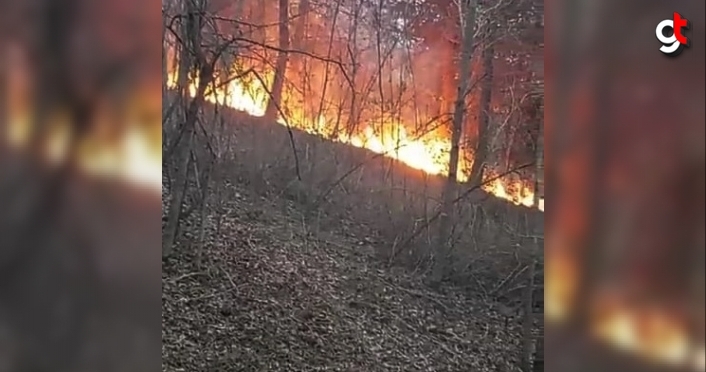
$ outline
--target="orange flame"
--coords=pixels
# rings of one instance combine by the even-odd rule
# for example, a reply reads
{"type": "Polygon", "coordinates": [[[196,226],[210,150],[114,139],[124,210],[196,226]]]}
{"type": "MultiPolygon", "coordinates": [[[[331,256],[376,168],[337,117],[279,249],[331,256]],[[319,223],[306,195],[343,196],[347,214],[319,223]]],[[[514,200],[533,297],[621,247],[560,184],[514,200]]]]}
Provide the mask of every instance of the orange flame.
{"type": "MultiPolygon", "coordinates": [[[[410,134],[404,123],[387,120],[383,130],[378,130],[372,125],[362,125],[358,132],[350,135],[333,133],[335,125],[323,115],[308,119],[303,110],[285,104],[283,111],[287,112],[287,118],[279,117],[278,123],[339,142],[368,150],[400,161],[413,168],[435,175],[448,174],[450,140],[436,133],[428,133],[417,137],[410,134]]],[[[216,83],[220,88],[206,90],[205,101],[239,110],[258,117],[264,116],[267,107],[268,93],[261,80],[249,79],[232,80],[225,84],[216,83]]],[[[498,179],[483,185],[486,191],[516,204],[532,207],[535,203],[533,190],[521,182],[512,182],[498,179]]],[[[470,166],[461,158],[458,176],[459,181],[467,181],[468,177],[465,172],[470,166]]],[[[175,89],[177,85],[177,72],[170,72],[168,76],[168,86],[175,89]]],[[[198,80],[193,78],[189,85],[189,93],[193,96],[197,94],[198,80]]],[[[538,208],[543,211],[544,203],[541,199],[538,208]]]]}
{"type": "MultiPolygon", "coordinates": [[[[616,294],[609,296],[604,294],[595,298],[596,309],[591,325],[591,330],[598,338],[619,349],[630,352],[657,363],[689,368],[696,371],[706,371],[706,346],[696,344],[690,337],[689,331],[674,313],[662,308],[632,305],[622,299],[616,294]]],[[[564,321],[570,315],[578,284],[580,268],[574,259],[558,251],[548,251],[545,269],[545,316],[549,321],[558,322],[564,321]]]]}
{"type": "Polygon", "coordinates": [[[637,307],[619,301],[607,299],[600,299],[596,301],[604,308],[600,315],[596,316],[593,330],[597,336],[609,342],[618,348],[635,353],[654,361],[675,366],[689,366],[698,371],[704,370],[704,357],[706,352],[704,346],[695,346],[690,338],[688,329],[670,312],[664,309],[643,306],[637,307]]]}
{"type": "MultiPolygon", "coordinates": [[[[161,174],[161,143],[157,141],[151,141],[148,135],[135,123],[131,123],[116,143],[108,143],[96,138],[87,138],[79,147],[78,165],[90,174],[106,177],[116,177],[146,188],[157,191],[161,190],[162,179],[161,174]]],[[[60,114],[56,114],[52,119],[49,128],[51,132],[48,136],[44,147],[46,159],[50,162],[55,164],[65,160],[68,150],[68,141],[71,135],[67,119],[60,114]]],[[[32,115],[30,110],[19,107],[10,107],[5,135],[9,145],[16,148],[21,149],[27,145],[32,133],[31,119],[32,115]]],[[[148,127],[159,127],[160,123],[138,123],[148,127]]]]}
{"type": "MultiPolygon", "coordinates": [[[[98,111],[96,121],[107,121],[103,127],[109,127],[114,124],[124,125],[126,129],[118,139],[109,141],[90,135],[79,144],[78,153],[78,165],[91,174],[119,178],[155,191],[161,190],[161,136],[150,136],[149,130],[156,132],[161,126],[161,91],[154,88],[157,84],[152,83],[130,93],[136,93],[122,116],[126,123],[116,123],[108,121],[110,110],[98,111]]],[[[0,136],[4,135],[8,145],[18,149],[26,147],[32,135],[33,107],[32,74],[28,67],[26,56],[21,49],[11,45],[8,50],[7,67],[8,74],[7,87],[10,93],[7,104],[7,124],[0,136]]],[[[68,117],[60,110],[49,116],[47,125],[49,130],[44,147],[46,158],[49,162],[56,163],[65,160],[71,135],[68,117]]],[[[110,104],[108,96],[100,104],[110,104]]]]}

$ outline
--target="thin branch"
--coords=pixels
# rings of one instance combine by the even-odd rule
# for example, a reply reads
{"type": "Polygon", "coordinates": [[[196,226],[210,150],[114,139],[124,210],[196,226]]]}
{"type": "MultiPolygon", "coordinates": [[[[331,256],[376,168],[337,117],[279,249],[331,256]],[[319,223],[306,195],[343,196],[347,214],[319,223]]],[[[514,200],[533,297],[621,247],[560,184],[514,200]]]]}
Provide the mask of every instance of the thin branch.
{"type": "MultiPolygon", "coordinates": [[[[278,103],[273,101],[273,103],[278,112],[283,119],[287,129],[288,135],[292,149],[295,162],[295,170],[298,180],[302,182],[299,160],[295,142],[293,132],[286,115],[281,109],[278,103]]],[[[263,89],[265,90],[268,95],[270,100],[272,100],[272,95],[270,91],[266,87],[266,83],[256,71],[251,71],[262,85],[263,89]]]]}
{"type": "MultiPolygon", "coordinates": [[[[357,170],[370,161],[390,154],[397,151],[401,148],[405,146],[404,144],[399,144],[394,148],[393,148],[388,151],[377,153],[371,157],[365,160],[358,163],[358,164],[342,175],[335,181],[318,197],[314,203],[315,208],[316,207],[342,182],[357,170]]],[[[419,133],[413,140],[421,139],[421,137],[437,128],[433,127],[425,132],[419,133]]],[[[435,117],[431,119],[425,124],[427,125],[436,121],[440,117],[435,117]]]]}
{"type": "Polygon", "coordinates": [[[283,49],[263,43],[256,41],[244,38],[236,38],[237,41],[241,41],[270,50],[275,51],[282,53],[295,54],[303,55],[319,61],[333,64],[337,66],[343,75],[349,85],[352,89],[354,88],[353,83],[346,71],[343,65],[340,61],[316,55],[305,51],[288,49],[283,49]]]}
{"type": "MultiPolygon", "coordinates": [[[[459,201],[464,199],[474,191],[479,189],[483,186],[491,183],[519,170],[532,166],[534,162],[528,163],[515,168],[509,171],[501,173],[482,182],[481,183],[471,187],[459,196],[451,201],[452,206],[459,201]]],[[[442,215],[443,209],[439,209],[435,214],[422,225],[417,228],[401,245],[406,246],[442,215]]]]}

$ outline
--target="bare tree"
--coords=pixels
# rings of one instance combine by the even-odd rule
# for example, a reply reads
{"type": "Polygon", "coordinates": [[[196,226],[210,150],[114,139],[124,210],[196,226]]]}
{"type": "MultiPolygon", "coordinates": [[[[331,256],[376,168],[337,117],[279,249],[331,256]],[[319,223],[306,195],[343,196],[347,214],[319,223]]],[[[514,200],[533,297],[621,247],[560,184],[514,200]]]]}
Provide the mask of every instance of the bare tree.
{"type": "Polygon", "coordinates": [[[454,106],[453,122],[451,140],[451,149],[449,157],[449,170],[442,198],[442,216],[439,223],[438,249],[432,281],[439,282],[443,279],[444,272],[451,249],[449,237],[452,220],[453,206],[457,182],[460,148],[460,142],[463,130],[464,119],[466,110],[466,99],[470,87],[471,69],[471,58],[474,46],[474,37],[476,10],[475,0],[461,0],[459,6],[463,28],[462,37],[463,43],[460,58],[459,80],[456,99],[454,106]]]}
{"type": "MultiPolygon", "coordinates": [[[[310,7],[310,0],[300,0],[297,9],[297,19],[295,23],[292,41],[292,46],[294,50],[301,50],[305,45],[307,22],[308,24],[308,16],[311,10],[310,7]]],[[[300,54],[295,59],[298,65],[297,67],[301,67],[301,63],[305,57],[304,55],[300,54]]],[[[299,72],[299,68],[295,69],[299,72]]]]}
{"type": "Polygon", "coordinates": [[[484,173],[484,168],[488,152],[489,122],[491,107],[491,101],[493,85],[493,75],[494,43],[493,36],[496,27],[493,20],[487,20],[487,34],[484,39],[482,53],[482,59],[483,75],[482,77],[477,132],[476,143],[473,159],[473,164],[470,173],[469,182],[474,185],[478,184],[482,181],[484,173]]]}
{"type": "Polygon", "coordinates": [[[216,50],[211,52],[210,60],[203,48],[202,35],[207,22],[205,15],[207,0],[185,0],[180,35],[175,35],[182,38],[179,73],[179,80],[180,98],[189,104],[184,106],[183,122],[179,130],[179,135],[174,146],[174,160],[167,156],[166,161],[173,161],[175,165],[174,180],[170,194],[166,225],[163,230],[163,240],[162,254],[165,258],[171,254],[178,230],[182,207],[186,193],[194,137],[200,110],[205,98],[205,93],[214,76],[214,67],[220,55],[225,50],[228,43],[216,46],[216,50]],[[190,72],[195,72],[198,79],[198,85],[194,96],[189,100],[188,95],[189,83],[188,76],[190,72]]]}
{"type": "Polygon", "coordinates": [[[289,31],[289,0],[279,0],[279,48],[270,95],[265,116],[273,120],[276,120],[279,109],[282,103],[282,95],[287,66],[289,55],[290,38],[289,31]]]}
{"type": "MultiPolygon", "coordinates": [[[[543,312],[539,318],[534,312],[535,294],[535,282],[536,268],[538,264],[536,257],[542,255],[544,246],[542,241],[538,236],[534,236],[532,253],[533,259],[528,275],[529,279],[526,290],[525,301],[525,316],[523,322],[523,351],[520,366],[524,372],[543,371],[544,355],[544,325],[543,312]],[[539,325],[539,331],[540,333],[536,339],[532,331],[533,331],[535,324],[535,318],[539,325]]],[[[539,128],[536,140],[536,169],[533,206],[539,206],[540,202],[543,198],[543,178],[544,148],[543,129],[544,127],[543,118],[539,120],[539,128]]],[[[543,286],[541,292],[543,295],[543,286]]]]}

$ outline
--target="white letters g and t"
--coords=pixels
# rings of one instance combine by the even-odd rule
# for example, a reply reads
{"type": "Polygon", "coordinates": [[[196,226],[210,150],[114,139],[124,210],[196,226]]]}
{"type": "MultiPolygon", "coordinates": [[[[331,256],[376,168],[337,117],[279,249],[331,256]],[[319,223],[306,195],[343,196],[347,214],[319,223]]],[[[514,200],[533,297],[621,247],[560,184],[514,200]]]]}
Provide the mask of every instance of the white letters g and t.
{"type": "Polygon", "coordinates": [[[656,36],[659,41],[664,45],[660,47],[660,51],[666,54],[670,54],[674,52],[679,48],[680,44],[677,40],[675,33],[668,37],[663,34],[663,30],[668,27],[674,28],[674,21],[670,19],[665,19],[658,24],[656,28],[656,36]]]}

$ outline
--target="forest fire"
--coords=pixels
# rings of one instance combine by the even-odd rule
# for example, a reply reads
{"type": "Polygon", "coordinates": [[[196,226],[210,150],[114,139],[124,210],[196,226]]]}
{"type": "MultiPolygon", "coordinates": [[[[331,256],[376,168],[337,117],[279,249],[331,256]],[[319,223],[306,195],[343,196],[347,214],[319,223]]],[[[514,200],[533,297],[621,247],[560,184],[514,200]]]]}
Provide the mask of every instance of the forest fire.
{"type": "MultiPolygon", "coordinates": [[[[389,120],[383,125],[365,125],[356,133],[351,134],[343,133],[334,134],[335,121],[320,115],[316,118],[307,118],[302,109],[288,104],[285,98],[282,111],[287,113],[287,119],[279,115],[278,123],[329,139],[371,151],[400,161],[411,167],[430,174],[439,175],[447,173],[450,142],[447,138],[433,131],[416,136],[410,134],[403,122],[389,120]]],[[[205,98],[208,102],[229,107],[259,117],[264,116],[267,105],[267,91],[260,80],[252,80],[248,81],[232,80],[227,84],[215,84],[222,89],[208,89],[205,98]]],[[[513,182],[498,179],[485,184],[484,189],[489,193],[517,204],[532,207],[534,203],[534,194],[532,188],[519,181],[513,182]]],[[[461,158],[458,177],[461,182],[468,181],[467,173],[470,163],[461,158]]],[[[177,74],[173,72],[168,75],[168,84],[172,89],[177,86],[177,74]]],[[[192,81],[189,88],[192,97],[197,91],[197,81],[192,81]]],[[[541,199],[538,208],[543,211],[544,203],[541,199]]]]}
{"type": "MultiPolygon", "coordinates": [[[[87,151],[81,158],[83,167],[93,174],[107,176],[119,176],[133,183],[143,185],[155,190],[161,190],[162,185],[161,168],[161,146],[156,146],[148,140],[147,136],[136,129],[130,128],[123,136],[118,145],[112,148],[105,148],[91,152],[87,151]]],[[[94,145],[96,149],[101,148],[94,145]]]]}
{"type": "Polygon", "coordinates": [[[616,301],[606,299],[597,301],[605,308],[595,320],[594,331],[597,336],[624,350],[636,353],[656,362],[668,364],[675,366],[686,366],[698,371],[704,371],[704,359],[706,351],[703,345],[697,346],[691,341],[688,328],[676,317],[666,310],[642,306],[636,307],[616,301]]]}
{"type": "MultiPolygon", "coordinates": [[[[116,141],[101,140],[90,136],[79,144],[78,157],[79,166],[87,173],[103,177],[114,177],[126,180],[131,183],[153,190],[161,190],[161,147],[158,141],[151,141],[149,136],[144,130],[138,129],[138,124],[130,123],[116,141]]],[[[6,131],[7,143],[16,148],[21,149],[27,145],[31,134],[31,115],[29,110],[21,110],[17,107],[12,106],[6,131]]],[[[68,152],[68,141],[70,133],[65,129],[69,127],[60,121],[54,120],[51,132],[45,145],[45,155],[47,160],[52,163],[57,163],[64,160],[68,152]]],[[[146,123],[153,125],[157,123],[146,123]]]]}
{"type": "MultiPolygon", "coordinates": [[[[599,294],[593,302],[591,330],[596,337],[621,350],[638,355],[655,363],[698,371],[706,371],[706,348],[702,345],[696,345],[691,338],[689,328],[685,326],[684,321],[673,312],[659,307],[637,306],[626,302],[620,294],[611,295],[599,294]]],[[[580,267],[571,259],[555,252],[547,257],[545,292],[545,318],[553,322],[561,322],[567,320],[572,311],[572,304],[575,298],[580,267]]]]}
{"type": "MultiPolygon", "coordinates": [[[[148,137],[136,128],[129,128],[118,142],[114,144],[108,144],[101,141],[87,140],[80,145],[78,165],[89,174],[104,177],[116,177],[126,180],[131,183],[155,190],[161,190],[161,156],[159,147],[149,142],[148,137]]],[[[48,161],[55,163],[64,160],[67,153],[68,132],[59,127],[52,135],[46,146],[46,156],[48,161]]],[[[10,121],[8,128],[8,136],[9,144],[17,148],[21,148],[27,144],[29,126],[26,121],[17,119],[10,121]]]]}
{"type": "MultiPolygon", "coordinates": [[[[125,104],[118,107],[111,100],[110,96],[95,99],[96,109],[93,119],[94,129],[78,142],[77,163],[86,173],[102,177],[123,179],[131,183],[155,191],[160,191],[162,182],[161,171],[161,124],[160,120],[161,106],[161,92],[154,83],[132,91],[125,104]]],[[[32,74],[27,69],[26,56],[17,49],[12,49],[9,58],[8,90],[12,92],[7,103],[7,123],[3,140],[16,149],[24,149],[28,144],[32,135],[33,122],[35,113],[34,106],[36,98],[32,91],[32,74]]],[[[44,148],[46,160],[55,164],[65,160],[69,150],[70,124],[61,110],[57,110],[47,117],[46,126],[49,132],[44,136],[44,148]]]]}

